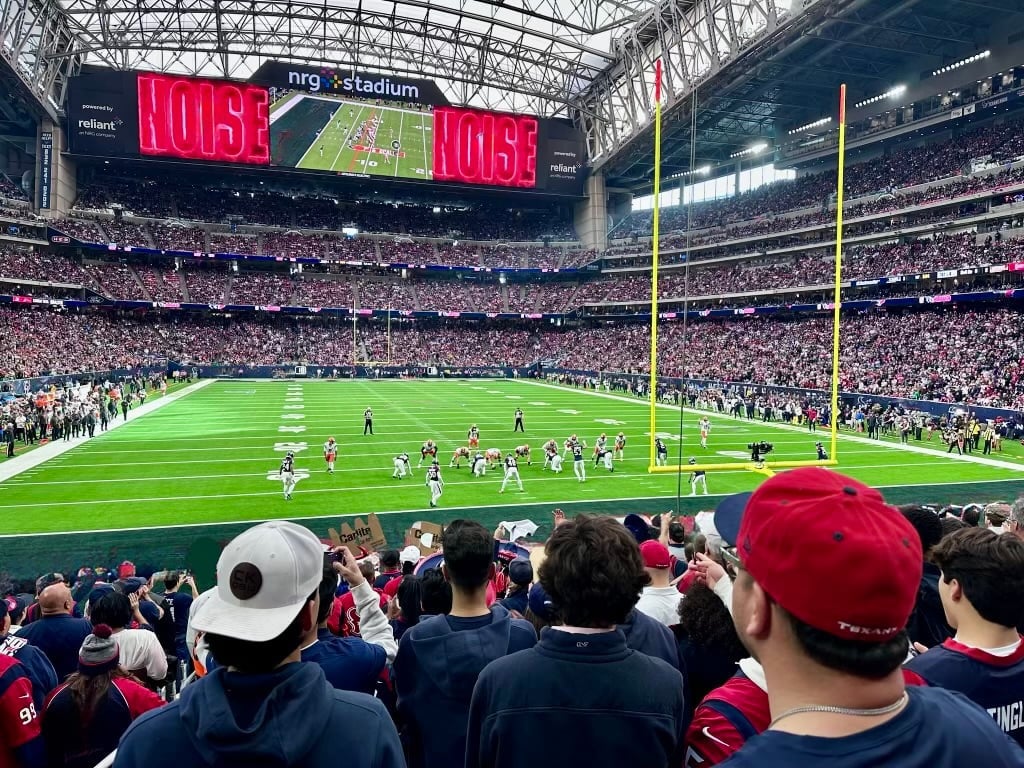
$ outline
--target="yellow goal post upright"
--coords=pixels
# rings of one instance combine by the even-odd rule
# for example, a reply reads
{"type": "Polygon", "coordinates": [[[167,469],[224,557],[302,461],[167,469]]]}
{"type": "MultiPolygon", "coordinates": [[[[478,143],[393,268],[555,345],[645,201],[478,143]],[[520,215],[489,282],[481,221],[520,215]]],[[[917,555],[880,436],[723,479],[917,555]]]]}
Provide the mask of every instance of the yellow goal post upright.
{"type": "Polygon", "coordinates": [[[390,366],[392,359],[392,340],[391,336],[392,310],[389,305],[386,317],[386,360],[360,359],[358,336],[358,323],[360,316],[372,322],[372,310],[365,314],[361,315],[354,299],[351,310],[352,320],[352,363],[354,367],[362,366],[390,366]]]}
{"type": "Polygon", "coordinates": [[[842,253],[846,127],[846,84],[840,85],[838,117],[838,165],[836,199],[835,257],[832,311],[833,315],[832,360],[830,403],[830,443],[829,460],[810,460],[681,464],[657,466],[655,453],[657,396],[657,359],[658,279],[661,137],[660,82],[661,66],[660,59],[655,65],[655,123],[653,224],[652,228],[653,248],[650,355],[650,439],[649,472],[676,474],[695,471],[715,471],[744,469],[770,475],[772,470],[811,466],[838,466],[839,382],[841,287],[842,277],[842,253]]]}

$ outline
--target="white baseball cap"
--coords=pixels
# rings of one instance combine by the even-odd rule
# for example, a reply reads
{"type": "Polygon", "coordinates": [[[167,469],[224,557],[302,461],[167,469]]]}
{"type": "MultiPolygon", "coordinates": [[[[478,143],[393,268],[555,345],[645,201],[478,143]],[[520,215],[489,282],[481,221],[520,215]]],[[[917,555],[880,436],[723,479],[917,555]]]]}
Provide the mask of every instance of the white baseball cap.
{"type": "Polygon", "coordinates": [[[196,630],[237,639],[262,642],[276,638],[289,626],[321,582],[324,559],[323,545],[309,529],[286,521],[270,521],[249,529],[232,540],[223,550],[217,564],[217,585],[213,595],[196,610],[192,623],[196,630]]]}
{"type": "Polygon", "coordinates": [[[415,564],[419,562],[421,556],[419,548],[414,545],[409,545],[402,550],[400,554],[400,561],[404,563],[406,562],[415,564]]]}

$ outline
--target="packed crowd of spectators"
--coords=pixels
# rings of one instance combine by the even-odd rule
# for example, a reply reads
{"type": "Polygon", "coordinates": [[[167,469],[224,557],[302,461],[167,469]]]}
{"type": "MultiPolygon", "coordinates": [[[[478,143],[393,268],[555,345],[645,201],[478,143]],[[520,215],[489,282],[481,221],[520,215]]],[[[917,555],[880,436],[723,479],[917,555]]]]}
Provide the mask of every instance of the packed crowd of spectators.
{"type": "Polygon", "coordinates": [[[268,255],[280,256],[296,258],[300,257],[311,258],[323,258],[325,251],[325,244],[324,239],[316,235],[304,235],[290,232],[286,233],[265,233],[262,237],[262,252],[268,255]]]}
{"type": "MultiPolygon", "coordinates": [[[[5,309],[0,318],[0,371],[26,375],[57,371],[110,369],[154,353],[180,360],[244,365],[302,361],[325,365],[351,362],[351,327],[331,321],[245,320],[187,316],[122,317],[96,312],[80,314],[5,309]],[[340,358],[328,343],[338,337],[340,358]]],[[[846,391],[1014,408],[1024,408],[1024,338],[1020,333],[1020,312],[1005,308],[969,311],[957,308],[904,313],[882,312],[843,316],[841,386],[846,391]]],[[[680,322],[662,324],[659,331],[659,369],[666,375],[825,389],[830,385],[832,319],[819,317],[785,320],[749,316],[738,320],[692,322],[684,339],[680,322]]],[[[438,363],[462,367],[499,362],[525,366],[539,359],[555,360],[565,368],[644,372],[648,363],[648,325],[634,324],[567,327],[446,322],[441,324],[401,324],[392,328],[392,362],[403,365],[438,363]]],[[[382,326],[366,325],[362,330],[370,359],[380,360],[386,332],[382,326]]]]}
{"type": "Polygon", "coordinates": [[[444,206],[383,203],[364,201],[343,202],[330,197],[307,193],[269,190],[262,186],[254,189],[228,188],[185,181],[177,177],[155,175],[144,181],[111,178],[83,184],[74,208],[81,210],[112,209],[116,204],[134,215],[163,218],[173,216],[194,221],[225,223],[231,216],[236,222],[288,228],[340,230],[351,226],[363,232],[433,237],[456,236],[466,239],[524,241],[575,239],[570,209],[546,207],[537,210],[481,203],[471,206],[444,206]]]}
{"type": "Polygon", "coordinates": [[[249,272],[232,275],[229,297],[229,303],[260,305],[283,305],[290,304],[290,298],[293,291],[293,283],[288,276],[276,273],[263,273],[249,272]]]}
{"type": "Polygon", "coordinates": [[[617,768],[638,758],[645,767],[805,765],[810,758],[850,768],[876,768],[896,753],[907,768],[979,764],[1017,768],[1024,763],[1024,725],[1015,717],[1023,671],[1024,501],[961,505],[889,505],[877,489],[817,466],[771,476],[752,494],[734,494],[692,516],[629,514],[623,519],[557,510],[540,527],[527,519],[490,528],[464,517],[446,521],[431,556],[415,545],[378,551],[327,544],[309,529],[287,521],[268,521],[245,530],[224,545],[210,585],[189,574],[120,562],[5,585],[0,610],[4,694],[32,705],[0,709],[0,741],[20,768],[89,768],[113,753],[113,768],[292,764],[336,766],[339,743],[351,768],[532,768],[539,758],[522,740],[529,732],[551,765],[573,765],[582,754],[593,768],[617,768]]]}
{"type": "Polygon", "coordinates": [[[28,248],[1,247],[0,252],[0,277],[16,278],[46,282],[77,284],[95,287],[95,280],[83,270],[80,263],[69,257],[55,253],[38,251],[28,248]]]}
{"type": "Polygon", "coordinates": [[[199,303],[226,303],[225,296],[228,285],[228,273],[225,269],[214,266],[203,265],[203,268],[191,267],[184,271],[185,283],[189,301],[199,303]]]}
{"type": "Polygon", "coordinates": [[[295,281],[295,289],[291,299],[294,304],[300,306],[331,307],[351,307],[353,303],[353,295],[350,283],[343,279],[316,279],[307,278],[295,281]]]}
{"type": "Polygon", "coordinates": [[[0,173],[0,197],[12,198],[18,200],[27,200],[28,196],[21,187],[21,185],[16,183],[12,180],[4,173],[0,173]]]}
{"type": "Polygon", "coordinates": [[[157,248],[169,250],[181,250],[195,252],[207,252],[207,232],[201,228],[158,222],[151,222],[148,226],[153,242],[157,248]]]}
{"type": "MultiPolygon", "coordinates": [[[[880,157],[847,166],[845,178],[847,200],[878,193],[877,200],[863,202],[847,211],[847,216],[854,217],[961,195],[1020,181],[1023,175],[1016,171],[958,179],[943,186],[900,194],[900,188],[960,176],[971,159],[990,155],[994,164],[1009,162],[1024,154],[1024,141],[1021,137],[1021,119],[1013,119],[1000,125],[977,128],[946,141],[909,148],[896,146],[880,157]]],[[[695,204],[689,212],[685,206],[661,208],[660,229],[672,240],[664,241],[671,245],[684,245],[686,239],[671,232],[686,229],[688,220],[694,232],[693,244],[716,242],[728,231],[730,238],[791,229],[831,220],[832,214],[823,210],[835,188],[835,171],[807,175],[792,181],[781,181],[723,200],[695,204]],[[795,219],[781,219],[757,222],[748,221],[808,207],[823,209],[795,219]],[[696,232],[711,227],[718,231],[711,233],[696,232]]],[[[613,238],[651,235],[651,211],[631,212],[609,235],[613,238]]]]}
{"type": "Polygon", "coordinates": [[[134,265],[134,269],[141,281],[146,294],[145,298],[154,301],[179,302],[183,301],[181,277],[177,271],[146,265],[134,265]]]}

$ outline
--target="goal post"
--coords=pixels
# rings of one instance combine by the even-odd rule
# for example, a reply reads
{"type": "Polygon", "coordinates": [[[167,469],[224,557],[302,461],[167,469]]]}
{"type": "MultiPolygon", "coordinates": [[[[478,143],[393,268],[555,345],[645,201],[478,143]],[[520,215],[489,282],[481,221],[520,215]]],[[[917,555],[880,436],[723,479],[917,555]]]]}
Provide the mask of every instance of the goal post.
{"type": "MultiPolygon", "coordinates": [[[[839,381],[841,286],[842,280],[842,252],[846,126],[846,84],[840,85],[838,117],[838,164],[836,198],[835,254],[832,309],[833,326],[832,330],[830,412],[830,444],[829,459],[822,460],[722,462],[687,464],[682,463],[658,465],[656,458],[655,441],[658,433],[657,424],[658,281],[659,235],[661,129],[660,84],[661,64],[659,59],[655,67],[655,148],[652,240],[653,262],[651,277],[650,406],[649,432],[650,436],[649,473],[679,474],[696,471],[727,471],[746,470],[771,475],[773,470],[813,466],[838,467],[839,381]]],[[[682,439],[682,428],[677,438],[682,439]]]]}

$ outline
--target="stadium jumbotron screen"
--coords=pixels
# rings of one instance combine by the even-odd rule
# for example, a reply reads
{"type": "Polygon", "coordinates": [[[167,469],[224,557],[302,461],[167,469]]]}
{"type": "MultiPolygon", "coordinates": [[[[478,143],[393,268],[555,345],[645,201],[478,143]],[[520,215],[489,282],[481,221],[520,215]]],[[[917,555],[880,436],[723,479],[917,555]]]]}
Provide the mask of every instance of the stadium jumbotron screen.
{"type": "Polygon", "coordinates": [[[483,111],[447,105],[438,88],[431,82],[357,73],[346,77],[327,70],[309,71],[276,65],[262,67],[248,83],[159,74],[98,70],[73,78],[67,107],[69,142],[72,153],[98,156],[240,164],[359,177],[387,177],[404,181],[490,186],[574,196],[582,195],[585,170],[583,137],[564,121],[483,111]]]}

